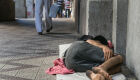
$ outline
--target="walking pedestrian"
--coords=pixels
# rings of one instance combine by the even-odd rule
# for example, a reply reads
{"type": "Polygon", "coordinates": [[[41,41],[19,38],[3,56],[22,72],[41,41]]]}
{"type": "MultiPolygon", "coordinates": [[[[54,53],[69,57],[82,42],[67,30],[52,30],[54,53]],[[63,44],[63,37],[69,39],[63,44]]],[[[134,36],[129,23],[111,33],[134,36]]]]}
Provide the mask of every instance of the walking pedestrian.
{"type": "Polygon", "coordinates": [[[71,6],[70,5],[70,0],[65,0],[65,14],[66,18],[69,18],[70,16],[71,11],[70,10],[71,6]]]}
{"type": "Polygon", "coordinates": [[[58,17],[62,17],[64,4],[64,0],[57,0],[57,4],[59,8],[58,13],[58,17]]]}
{"type": "Polygon", "coordinates": [[[35,11],[35,16],[36,20],[35,21],[36,29],[39,35],[42,35],[43,34],[43,30],[46,30],[46,32],[50,32],[52,29],[52,19],[53,18],[49,17],[49,12],[51,4],[51,0],[36,0],[35,11]],[[43,7],[45,7],[45,25],[43,25],[42,16],[43,18],[43,7]]]}

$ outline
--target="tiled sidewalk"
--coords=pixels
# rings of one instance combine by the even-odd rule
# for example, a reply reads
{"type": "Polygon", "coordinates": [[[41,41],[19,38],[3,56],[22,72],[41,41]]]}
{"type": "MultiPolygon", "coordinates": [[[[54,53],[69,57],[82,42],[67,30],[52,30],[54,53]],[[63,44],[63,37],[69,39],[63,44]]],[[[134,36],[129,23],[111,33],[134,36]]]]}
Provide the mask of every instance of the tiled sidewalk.
{"type": "Polygon", "coordinates": [[[65,19],[59,20],[60,19],[55,19],[53,23],[54,23],[54,28],[52,32],[48,34],[46,34],[42,36],[37,35],[34,25],[34,20],[18,20],[14,22],[4,22],[0,23],[0,80],[54,80],[57,78],[54,76],[45,74],[45,70],[53,65],[52,63],[57,57],[58,59],[58,45],[73,42],[77,37],[77,35],[71,33],[75,33],[74,26],[74,24],[72,20],[65,19]]]}

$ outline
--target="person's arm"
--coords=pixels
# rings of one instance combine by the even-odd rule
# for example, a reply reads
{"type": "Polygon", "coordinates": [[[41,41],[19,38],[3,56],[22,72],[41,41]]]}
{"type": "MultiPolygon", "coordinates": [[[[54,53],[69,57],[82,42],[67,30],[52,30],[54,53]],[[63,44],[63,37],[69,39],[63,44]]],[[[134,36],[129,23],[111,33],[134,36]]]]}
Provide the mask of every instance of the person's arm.
{"type": "Polygon", "coordinates": [[[90,40],[85,41],[92,45],[96,46],[102,49],[104,53],[104,57],[106,61],[107,60],[113,56],[113,52],[108,46],[104,45],[97,41],[93,40],[92,40],[88,39],[90,40]]]}

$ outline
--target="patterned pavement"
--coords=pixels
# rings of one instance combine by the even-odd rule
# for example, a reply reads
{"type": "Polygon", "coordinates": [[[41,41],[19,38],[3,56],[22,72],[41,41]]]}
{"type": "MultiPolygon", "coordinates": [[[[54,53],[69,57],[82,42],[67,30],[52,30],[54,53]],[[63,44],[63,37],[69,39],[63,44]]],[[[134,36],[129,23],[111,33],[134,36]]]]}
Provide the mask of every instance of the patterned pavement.
{"type": "Polygon", "coordinates": [[[68,43],[70,43],[76,40],[77,36],[78,37],[76,33],[73,20],[69,19],[54,19],[53,21],[53,25],[54,29],[49,33],[42,36],[37,35],[34,25],[34,19],[22,19],[12,22],[0,22],[0,80],[54,80],[57,78],[53,75],[51,75],[45,74],[45,70],[53,65],[53,59],[54,61],[57,57],[58,59],[58,45],[68,43]]]}

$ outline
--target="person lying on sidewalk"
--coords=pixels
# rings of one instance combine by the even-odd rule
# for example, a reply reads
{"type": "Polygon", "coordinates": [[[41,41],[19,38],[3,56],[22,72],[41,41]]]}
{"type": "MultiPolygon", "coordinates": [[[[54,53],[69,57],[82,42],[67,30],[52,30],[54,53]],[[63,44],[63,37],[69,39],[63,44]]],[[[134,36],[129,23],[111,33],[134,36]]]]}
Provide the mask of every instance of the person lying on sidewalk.
{"type": "Polygon", "coordinates": [[[112,49],[109,48],[108,45],[107,39],[100,35],[95,37],[93,37],[89,35],[83,35],[79,40],[81,41],[77,41],[73,43],[72,44],[65,52],[64,55],[64,61],[65,65],[68,69],[72,69],[76,72],[86,72],[87,70],[87,76],[92,80],[102,80],[106,79],[107,80],[111,80],[111,78],[109,74],[112,74],[120,71],[120,65],[123,61],[122,58],[123,57],[119,55],[115,55],[112,50],[112,49]]]}

